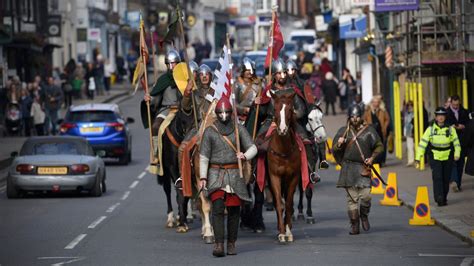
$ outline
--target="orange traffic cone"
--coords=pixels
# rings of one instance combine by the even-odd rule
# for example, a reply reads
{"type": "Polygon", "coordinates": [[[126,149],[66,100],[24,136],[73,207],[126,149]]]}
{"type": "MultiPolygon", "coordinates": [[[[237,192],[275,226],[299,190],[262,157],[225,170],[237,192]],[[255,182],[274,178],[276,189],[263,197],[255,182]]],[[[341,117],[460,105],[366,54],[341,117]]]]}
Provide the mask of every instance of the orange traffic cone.
{"type": "MultiPolygon", "coordinates": [[[[375,175],[376,174],[372,173],[371,184],[371,194],[380,194],[380,195],[384,194],[385,190],[382,183],[381,182],[375,175]]],[[[381,174],[380,168],[379,164],[375,164],[373,165],[377,172],[381,174]]],[[[373,170],[372,171],[373,173],[373,170]]]]}
{"type": "Polygon", "coordinates": [[[336,162],[331,150],[329,149],[332,149],[333,142],[332,138],[327,138],[327,146],[330,147],[326,149],[326,160],[329,162],[334,163],[336,162]]]}
{"type": "Polygon", "coordinates": [[[388,206],[400,206],[401,202],[398,198],[398,193],[397,182],[396,173],[390,172],[388,176],[388,180],[384,195],[384,199],[380,201],[381,205],[388,206]]]}
{"type": "Polygon", "coordinates": [[[416,203],[414,208],[413,217],[413,218],[409,220],[409,224],[412,225],[434,225],[435,223],[433,219],[431,219],[430,207],[428,193],[428,188],[425,186],[419,186],[417,189],[416,203]]]}

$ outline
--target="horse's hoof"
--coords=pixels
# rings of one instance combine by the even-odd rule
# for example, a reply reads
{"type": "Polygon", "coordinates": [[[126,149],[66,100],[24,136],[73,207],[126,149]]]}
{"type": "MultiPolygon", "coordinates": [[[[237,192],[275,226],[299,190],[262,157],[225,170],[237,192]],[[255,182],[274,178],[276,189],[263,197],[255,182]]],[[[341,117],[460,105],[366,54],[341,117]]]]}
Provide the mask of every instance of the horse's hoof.
{"type": "Polygon", "coordinates": [[[173,222],[169,222],[166,224],[166,228],[173,228],[174,227],[174,223],[173,222]]]}
{"type": "Polygon", "coordinates": [[[278,242],[281,244],[285,244],[286,242],[286,236],[283,234],[279,234],[278,237],[278,242]]]}
{"type": "Polygon", "coordinates": [[[184,226],[178,226],[176,230],[177,233],[186,233],[188,232],[188,228],[185,224],[184,226]]]}
{"type": "Polygon", "coordinates": [[[286,237],[286,241],[289,242],[293,242],[294,240],[293,235],[290,235],[286,237]]]}
{"type": "Polygon", "coordinates": [[[299,221],[303,221],[305,218],[304,214],[300,213],[297,215],[297,220],[299,221]]]}
{"type": "Polygon", "coordinates": [[[187,218],[187,223],[192,224],[193,222],[193,218],[187,218]]]}
{"type": "Polygon", "coordinates": [[[214,242],[214,236],[204,236],[203,239],[206,245],[207,244],[213,244],[214,242]]]}
{"type": "Polygon", "coordinates": [[[306,219],[306,223],[309,224],[315,224],[315,218],[313,217],[309,217],[309,215],[306,219]]]}

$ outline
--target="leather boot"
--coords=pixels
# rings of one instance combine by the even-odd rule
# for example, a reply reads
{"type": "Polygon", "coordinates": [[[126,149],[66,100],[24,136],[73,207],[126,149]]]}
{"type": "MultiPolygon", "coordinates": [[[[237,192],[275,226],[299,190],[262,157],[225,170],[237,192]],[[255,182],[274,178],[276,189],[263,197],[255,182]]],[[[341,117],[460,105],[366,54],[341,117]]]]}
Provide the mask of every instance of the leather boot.
{"type": "Polygon", "coordinates": [[[363,230],[365,231],[369,231],[370,229],[370,224],[368,219],[368,215],[370,211],[370,205],[368,206],[362,206],[361,204],[360,209],[360,218],[363,230]]]}
{"type": "Polygon", "coordinates": [[[227,244],[227,255],[237,255],[235,247],[235,241],[228,241],[227,244]]]}
{"type": "Polygon", "coordinates": [[[352,211],[348,211],[348,214],[350,219],[351,227],[351,231],[348,233],[351,235],[356,235],[360,233],[360,226],[359,215],[359,211],[357,210],[350,210],[352,211]]]}
{"type": "Polygon", "coordinates": [[[224,257],[225,255],[224,248],[224,244],[222,243],[215,243],[213,251],[213,256],[218,257],[224,257]]]}

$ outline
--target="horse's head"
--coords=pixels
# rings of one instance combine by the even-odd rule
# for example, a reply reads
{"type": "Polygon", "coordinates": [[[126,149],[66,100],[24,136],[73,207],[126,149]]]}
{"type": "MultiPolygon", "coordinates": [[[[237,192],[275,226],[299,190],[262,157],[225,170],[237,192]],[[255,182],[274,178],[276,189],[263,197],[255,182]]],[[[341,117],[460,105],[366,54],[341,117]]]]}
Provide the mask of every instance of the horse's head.
{"type": "Polygon", "coordinates": [[[281,91],[274,92],[276,93],[271,92],[271,95],[274,102],[274,113],[275,111],[274,121],[277,125],[277,131],[278,135],[283,136],[287,135],[290,126],[294,121],[294,109],[293,100],[295,96],[295,92],[281,91]]]}
{"type": "Polygon", "coordinates": [[[186,113],[181,109],[177,112],[175,119],[176,127],[176,132],[179,136],[180,137],[184,138],[185,135],[191,130],[194,125],[193,117],[194,119],[194,117],[192,112],[188,114],[186,113]]]}
{"type": "Polygon", "coordinates": [[[308,115],[308,121],[306,125],[306,129],[311,132],[313,136],[316,143],[322,143],[326,141],[327,139],[327,134],[324,126],[322,122],[323,113],[317,104],[310,107],[310,111],[308,115]]]}

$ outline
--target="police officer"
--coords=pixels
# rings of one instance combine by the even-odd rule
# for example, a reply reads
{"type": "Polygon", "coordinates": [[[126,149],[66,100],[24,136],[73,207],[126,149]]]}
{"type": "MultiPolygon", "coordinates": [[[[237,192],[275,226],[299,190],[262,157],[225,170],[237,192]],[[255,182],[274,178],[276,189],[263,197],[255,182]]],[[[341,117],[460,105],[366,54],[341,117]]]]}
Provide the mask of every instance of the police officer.
{"type": "Polygon", "coordinates": [[[434,196],[435,201],[437,202],[438,206],[447,206],[447,195],[449,191],[449,183],[454,160],[455,161],[459,160],[461,149],[460,143],[455,129],[445,123],[447,114],[447,111],[442,107],[438,107],[435,111],[435,120],[425,131],[421,140],[417,151],[416,160],[417,165],[419,165],[419,161],[425,153],[427,147],[429,146],[431,151],[429,154],[432,173],[434,196]]]}

